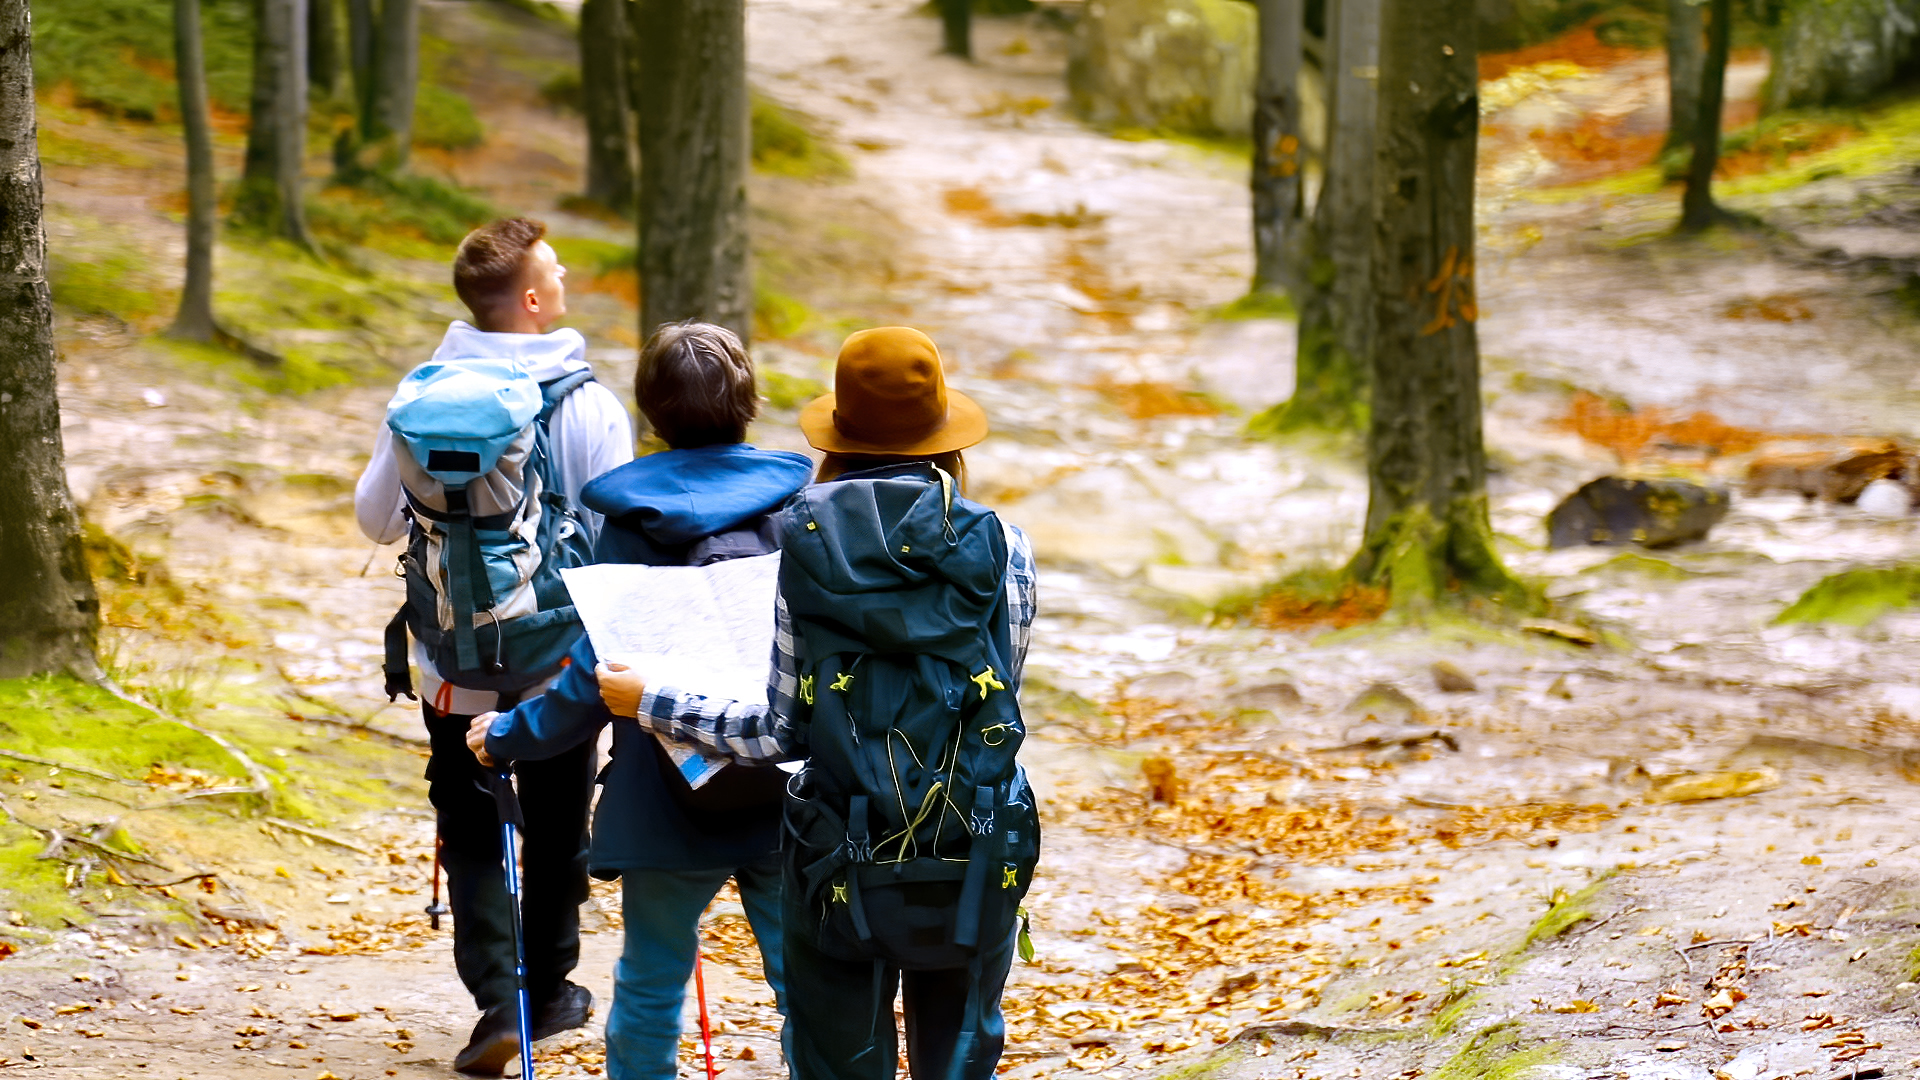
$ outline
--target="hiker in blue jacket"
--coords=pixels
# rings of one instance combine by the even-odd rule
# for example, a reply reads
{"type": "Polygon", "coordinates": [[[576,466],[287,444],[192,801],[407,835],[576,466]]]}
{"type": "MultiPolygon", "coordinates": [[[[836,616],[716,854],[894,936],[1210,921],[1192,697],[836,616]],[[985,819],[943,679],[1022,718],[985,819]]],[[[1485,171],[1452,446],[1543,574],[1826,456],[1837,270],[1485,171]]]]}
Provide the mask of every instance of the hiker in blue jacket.
{"type": "MultiPolygon", "coordinates": [[[[859,787],[842,763],[849,744],[845,730],[819,727],[822,703],[838,690],[847,694],[844,713],[827,715],[844,726],[860,706],[859,726],[899,722],[917,703],[883,700],[871,686],[914,687],[907,668],[886,666],[893,645],[842,641],[806,657],[797,583],[831,580],[870,592],[846,591],[839,629],[860,626],[990,637],[993,665],[949,688],[948,709],[977,707],[992,693],[1003,709],[1018,689],[1037,603],[1033,547],[1020,530],[959,497],[966,473],[960,451],[986,436],[987,418],[975,403],[945,386],[937,349],[923,333],[890,326],[856,333],[842,346],[834,391],[803,409],[800,424],[811,445],[825,452],[815,487],[789,507],[768,702],[752,703],[700,696],[666,685],[648,685],[632,670],[602,665],[596,676],[608,709],[643,728],[741,763],[807,761],[787,799],[789,841],[803,861],[824,854],[807,833],[821,788],[859,787]],[[879,484],[904,479],[891,498],[923,481],[915,510],[936,505],[948,484],[945,541],[939,513],[892,520],[862,491],[837,508],[827,489],[858,479],[879,484]],[[864,654],[835,677],[831,666],[804,673],[806,663],[835,662],[834,653],[864,654]],[[944,578],[980,588],[956,591],[927,584],[944,578]],[[909,595],[932,599],[930,606],[892,607],[909,595]],[[989,613],[986,624],[970,626],[967,605],[989,613]],[[836,518],[804,516],[815,510],[848,512],[836,518]],[[831,536],[817,552],[808,537],[831,536]]],[[[991,1080],[1005,1043],[1000,999],[1016,945],[1012,905],[1002,902],[993,919],[980,915],[977,948],[926,923],[865,926],[862,918],[922,919],[911,908],[950,904],[945,893],[920,891],[894,907],[873,906],[874,881],[916,870],[929,885],[952,880],[909,861],[904,848],[918,844],[937,783],[903,832],[871,836],[846,813],[842,848],[809,867],[791,859],[785,867],[788,1064],[795,1080],[894,1080],[897,1066],[894,998],[901,997],[909,1073],[917,1080],[991,1080]],[[869,889],[868,916],[851,915],[861,939],[904,941],[904,951],[955,959],[920,963],[884,957],[893,945],[866,950],[834,926],[869,889]],[[829,884],[830,899],[807,906],[802,890],[829,884]],[[821,864],[842,863],[816,882],[821,864]],[[899,859],[881,857],[898,840],[899,859]]],[[[1038,850],[1038,818],[1024,774],[1014,765],[997,796],[1000,840],[987,890],[1024,895],[1038,850]]],[[[887,747],[875,773],[926,773],[935,749],[915,746],[897,726],[880,739],[854,731],[853,749],[865,741],[887,747]]],[[[973,730],[974,741],[1016,749],[1021,732],[1016,708],[996,727],[973,730]]],[[[950,831],[996,834],[994,807],[950,831]]],[[[947,925],[956,928],[973,914],[960,904],[947,925]]],[[[822,592],[806,599],[817,618],[822,592]]]]}
{"type": "MultiPolygon", "coordinates": [[[[656,737],[629,723],[614,727],[612,755],[592,827],[589,868],[596,878],[621,878],[625,939],[606,1031],[608,1073],[615,1080],[673,1080],[684,991],[696,960],[698,922],[705,908],[729,878],[735,881],[763,957],[767,980],[785,1014],[780,917],[779,800],[786,774],[770,766],[727,769],[695,791],[682,779],[656,737]]],[[[639,458],[594,480],[582,492],[583,504],[604,517],[595,561],[670,566],[767,553],[774,545],[767,517],[806,483],[813,465],[803,454],[758,449],[742,442],[758,408],[753,368],[737,337],[718,325],[687,323],[662,326],[642,349],[634,393],[642,414],[671,449],[639,458]]],[[[591,744],[612,716],[603,705],[594,673],[598,657],[582,636],[561,676],[543,696],[472,720],[467,742],[481,762],[540,760],[591,744]]]]}

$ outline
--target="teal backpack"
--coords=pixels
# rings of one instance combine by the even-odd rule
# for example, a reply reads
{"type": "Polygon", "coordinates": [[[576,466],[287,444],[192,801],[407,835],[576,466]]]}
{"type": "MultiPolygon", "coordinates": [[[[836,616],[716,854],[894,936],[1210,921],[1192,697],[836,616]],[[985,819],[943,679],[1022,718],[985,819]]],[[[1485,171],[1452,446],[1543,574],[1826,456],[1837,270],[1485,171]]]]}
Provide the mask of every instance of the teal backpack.
{"type": "Polygon", "coordinates": [[[918,970],[969,968],[977,975],[979,954],[1008,942],[1038,859],[1040,836],[1034,797],[1015,758],[1025,734],[1011,671],[1012,649],[1006,581],[1009,552],[1005,528],[991,511],[954,495],[952,478],[927,463],[912,463],[852,475],[798,492],[783,511],[781,590],[793,622],[799,679],[796,721],[806,726],[811,756],[789,789],[785,820],[789,932],[807,934],[824,954],[846,960],[868,959],[918,970]]]}
{"type": "Polygon", "coordinates": [[[510,708],[522,693],[556,674],[583,629],[558,572],[591,562],[591,539],[577,511],[565,499],[549,444],[549,420],[562,399],[593,377],[584,369],[541,384],[509,360],[466,360],[422,365],[403,379],[387,410],[411,528],[398,571],[406,581],[407,600],[386,629],[384,672],[389,699],[413,695],[407,652],[407,633],[421,643],[441,677],[457,687],[499,693],[502,708],[510,708]]]}

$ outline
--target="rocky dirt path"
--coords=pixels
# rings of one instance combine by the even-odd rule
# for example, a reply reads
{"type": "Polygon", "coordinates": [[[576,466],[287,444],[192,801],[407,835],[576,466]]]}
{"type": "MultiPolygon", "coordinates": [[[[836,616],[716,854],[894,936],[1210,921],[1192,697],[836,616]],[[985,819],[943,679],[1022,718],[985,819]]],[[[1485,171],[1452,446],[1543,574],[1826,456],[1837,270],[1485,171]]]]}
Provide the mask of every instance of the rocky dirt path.
{"type": "MultiPolygon", "coordinates": [[[[1671,197],[1534,201],[1526,193],[1552,177],[1503,165],[1537,152],[1521,142],[1491,155],[1484,290],[1497,523],[1512,561],[1621,636],[1618,649],[1460,627],[1322,632],[1218,624],[1194,612],[1226,593],[1351,550],[1365,489],[1350,460],[1246,442],[1236,412],[1270,405],[1291,385],[1289,324],[1208,317],[1242,290],[1248,266],[1243,163],[1194,146],[1106,139],[1061,114],[1063,38],[1041,20],[983,21],[976,66],[935,57],[937,26],[899,2],[756,0],[749,9],[755,81],[834,126],[856,160],[852,193],[892,212],[903,248],[887,300],[944,345],[957,384],[988,406],[998,434],[969,458],[976,492],[1032,532],[1043,556],[1042,615],[1029,668],[1030,762],[1047,801],[1048,853],[1032,901],[1039,960],[1017,969],[1008,998],[1010,1075],[1171,1072],[1253,1077],[1482,1076],[1503,1060],[1552,1077],[1823,1077],[1864,1065],[1894,1075],[1919,1053],[1909,953],[1920,877],[1903,829],[1920,800],[1911,783],[1913,618],[1889,618],[1869,632],[1764,626],[1797,591],[1840,562],[1906,554],[1910,524],[1776,498],[1743,501],[1710,543],[1656,557],[1538,550],[1541,514],[1570,486],[1614,467],[1612,456],[1553,426],[1573,386],[1676,407],[1704,398],[1752,427],[1888,431],[1900,392],[1860,395],[1913,338],[1848,267],[1809,264],[1788,245],[1724,253],[1640,243],[1671,197]],[[1806,324],[1721,318],[1727,304],[1789,288],[1827,296],[1806,324]],[[1814,345],[1836,359],[1819,386],[1781,381],[1814,345]],[[1676,802],[1688,783],[1757,789],[1724,801],[1676,802]]],[[[274,928],[215,927],[199,949],[97,923],[7,962],[10,1026],[7,1062],[77,1076],[442,1076],[469,1023],[440,936],[419,927],[426,821],[404,814],[368,818],[347,848],[277,837],[298,859],[274,928]]],[[[69,440],[79,489],[113,529],[160,531],[175,570],[269,630],[263,652],[304,691],[402,736],[413,720],[374,697],[378,629],[395,597],[341,507],[384,393],[365,389],[249,406],[137,364],[87,366],[120,345],[107,330],[68,364],[69,440]],[[334,478],[321,499],[286,479],[305,473],[334,478]]],[[[750,959],[722,905],[710,929],[728,1076],[780,1076],[750,959]]],[[[1575,124],[1587,96],[1634,90],[1641,112],[1658,109],[1647,72],[1626,66],[1526,98],[1546,126],[1575,124]]],[[[600,901],[581,974],[603,999],[618,934],[600,901]]],[[[590,1034],[546,1047],[542,1075],[595,1075],[590,1034]]],[[[763,346],[762,361],[820,378],[831,356],[793,344],[763,346]]],[[[583,303],[581,324],[599,342],[631,315],[604,295],[583,303]]],[[[791,414],[774,414],[759,437],[793,446],[791,414]]],[[[506,146],[490,152],[503,170],[531,160],[506,146]]]]}

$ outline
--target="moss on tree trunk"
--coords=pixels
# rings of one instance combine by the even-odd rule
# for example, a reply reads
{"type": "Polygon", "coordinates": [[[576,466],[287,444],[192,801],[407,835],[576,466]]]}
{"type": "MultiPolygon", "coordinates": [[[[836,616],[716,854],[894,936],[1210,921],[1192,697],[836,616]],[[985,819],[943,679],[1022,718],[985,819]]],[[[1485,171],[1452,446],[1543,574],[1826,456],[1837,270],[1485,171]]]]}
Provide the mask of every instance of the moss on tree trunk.
{"type": "Polygon", "coordinates": [[[1689,165],[1682,207],[1681,231],[1700,232],[1729,217],[1714,201],[1711,189],[1720,151],[1726,68],[1730,52],[1732,12],[1732,0],[1711,0],[1707,12],[1707,49],[1703,64],[1697,116],[1693,130],[1693,150],[1689,165]]]}
{"type": "Polygon", "coordinates": [[[0,555],[0,679],[68,669],[91,673],[99,603],[86,567],[78,516],[67,485],[57,397],[51,298],[46,276],[46,253],[31,60],[31,23],[27,0],[0,0],[0,271],[0,428],[0,555]]]}
{"type": "Polygon", "coordinates": [[[234,203],[236,218],[304,246],[309,245],[302,189],[308,101],[306,0],[256,0],[256,30],[253,59],[253,87],[242,182],[234,203]]]}
{"type": "Polygon", "coordinates": [[[1281,435],[1302,432],[1358,433],[1367,430],[1372,316],[1370,275],[1373,215],[1374,127],[1376,123],[1380,0],[1342,0],[1329,14],[1329,116],[1325,175],[1309,229],[1304,231],[1294,391],[1288,400],[1257,417],[1250,429],[1256,435],[1281,435]]]}
{"type": "Polygon", "coordinates": [[[1505,603],[1523,603],[1528,593],[1502,566],[1493,548],[1486,503],[1474,267],[1474,171],[1478,121],[1477,81],[1472,0],[1383,0],[1381,27],[1380,84],[1376,138],[1372,275],[1373,348],[1371,413],[1368,442],[1369,505],[1364,541],[1348,570],[1360,581],[1389,587],[1395,608],[1419,609],[1479,596],[1505,603]]]}

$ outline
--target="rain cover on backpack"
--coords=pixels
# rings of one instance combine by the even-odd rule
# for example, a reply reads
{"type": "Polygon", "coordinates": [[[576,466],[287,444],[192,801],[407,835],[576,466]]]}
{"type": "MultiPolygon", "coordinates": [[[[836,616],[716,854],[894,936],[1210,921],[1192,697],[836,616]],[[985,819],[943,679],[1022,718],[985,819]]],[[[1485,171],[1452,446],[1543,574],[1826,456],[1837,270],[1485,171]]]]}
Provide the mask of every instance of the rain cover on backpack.
{"type": "Polygon", "coordinates": [[[1009,554],[1005,530],[993,512],[952,494],[952,479],[929,464],[915,463],[855,475],[803,490],[783,510],[781,589],[794,625],[799,679],[796,721],[807,724],[810,752],[806,769],[791,786],[786,815],[788,882],[807,920],[789,931],[809,933],[823,952],[844,959],[878,959],[909,969],[958,969],[1007,939],[1038,859],[1039,834],[1033,796],[1014,758],[1025,734],[1011,678],[1012,645],[1005,583],[1009,554]]]}
{"type": "Polygon", "coordinates": [[[386,413],[412,528],[400,565],[409,598],[387,629],[386,688],[391,698],[412,693],[404,640],[410,630],[445,681],[464,688],[499,692],[506,703],[557,672],[581,628],[558,572],[590,561],[590,541],[576,510],[566,503],[548,443],[551,414],[568,393],[592,379],[590,371],[576,371],[542,385],[513,362],[500,359],[423,364],[403,379],[386,413]]]}

